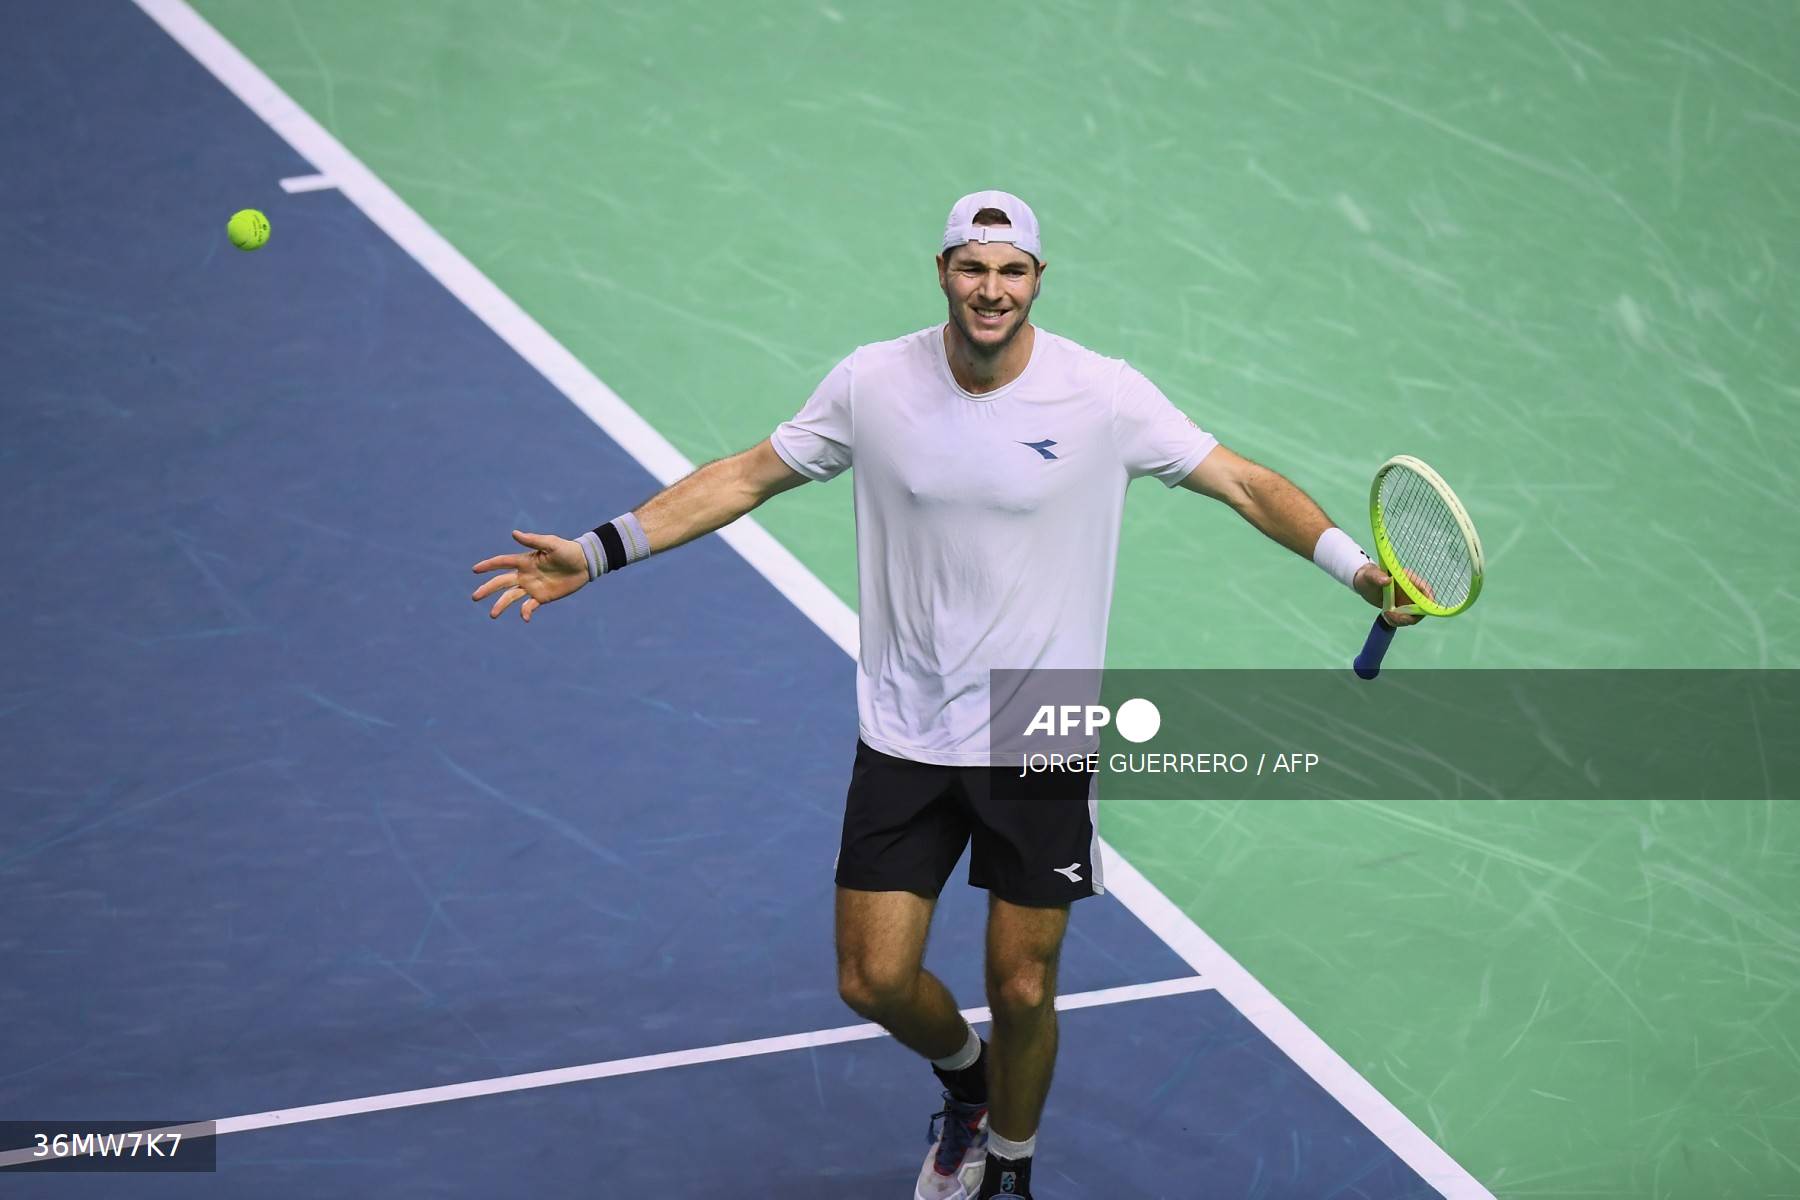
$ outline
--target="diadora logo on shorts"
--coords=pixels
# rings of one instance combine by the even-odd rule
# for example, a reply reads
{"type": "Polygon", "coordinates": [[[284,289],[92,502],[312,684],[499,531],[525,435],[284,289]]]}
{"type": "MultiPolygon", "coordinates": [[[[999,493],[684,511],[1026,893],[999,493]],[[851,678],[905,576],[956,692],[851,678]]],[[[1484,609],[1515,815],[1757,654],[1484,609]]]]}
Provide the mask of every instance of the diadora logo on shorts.
{"type": "Polygon", "coordinates": [[[1082,879],[1079,873],[1081,863],[1077,861],[1065,867],[1052,868],[1055,872],[1064,876],[1072,883],[1081,883],[1082,879]]]}
{"type": "Polygon", "coordinates": [[[1159,710],[1152,701],[1135,697],[1120,705],[1115,716],[1105,705],[1041,705],[1023,732],[1027,735],[1044,734],[1067,737],[1077,731],[1089,736],[1111,723],[1128,742],[1141,743],[1155,736],[1160,728],[1161,719],[1159,710]]]}
{"type": "Polygon", "coordinates": [[[1028,442],[1020,441],[1019,444],[1026,446],[1037,451],[1046,460],[1058,460],[1058,455],[1054,454],[1049,448],[1058,444],[1055,440],[1047,438],[1036,442],[1028,442]]]}

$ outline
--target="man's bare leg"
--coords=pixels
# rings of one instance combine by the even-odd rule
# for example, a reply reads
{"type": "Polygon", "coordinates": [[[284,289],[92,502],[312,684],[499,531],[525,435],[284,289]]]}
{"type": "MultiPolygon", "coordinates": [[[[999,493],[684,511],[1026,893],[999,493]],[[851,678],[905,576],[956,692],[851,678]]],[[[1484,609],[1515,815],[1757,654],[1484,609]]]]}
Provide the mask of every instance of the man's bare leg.
{"type": "Polygon", "coordinates": [[[1019,1166],[1019,1192],[1028,1190],[1030,1156],[1053,1074],[1058,1044],[1058,1024],[1054,1006],[1059,958],[1069,914],[1068,906],[1048,908],[1018,906],[990,896],[986,968],[988,999],[993,1018],[988,1067],[990,1134],[987,1188],[995,1186],[996,1162],[1008,1170],[1019,1166]]]}
{"type": "Polygon", "coordinates": [[[931,1060],[954,1055],[963,1046],[969,1029],[948,989],[921,965],[935,901],[906,891],[864,892],[839,887],[836,902],[836,936],[839,994],[852,1010],[887,1029],[901,1044],[931,1060]]]}
{"type": "Polygon", "coordinates": [[[935,1200],[974,1196],[986,1163],[986,1059],[979,1042],[942,982],[921,967],[934,901],[908,892],[859,892],[839,887],[836,908],[840,995],[853,1010],[885,1027],[901,1044],[930,1060],[949,1098],[932,1126],[939,1132],[921,1168],[915,1196],[935,1200]]]}

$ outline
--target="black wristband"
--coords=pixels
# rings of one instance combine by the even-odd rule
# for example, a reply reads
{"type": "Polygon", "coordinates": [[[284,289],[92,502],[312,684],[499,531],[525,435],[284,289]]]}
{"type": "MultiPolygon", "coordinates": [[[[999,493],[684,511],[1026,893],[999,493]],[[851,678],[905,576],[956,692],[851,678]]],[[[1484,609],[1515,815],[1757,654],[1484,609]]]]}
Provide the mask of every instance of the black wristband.
{"type": "Polygon", "coordinates": [[[628,556],[619,532],[614,523],[609,522],[598,527],[593,531],[598,537],[604,556],[604,571],[613,571],[621,568],[628,563],[628,556]]]}
{"type": "Polygon", "coordinates": [[[628,512],[622,516],[600,526],[576,539],[583,549],[587,559],[590,579],[623,567],[648,556],[651,552],[647,537],[635,515],[628,512]]]}

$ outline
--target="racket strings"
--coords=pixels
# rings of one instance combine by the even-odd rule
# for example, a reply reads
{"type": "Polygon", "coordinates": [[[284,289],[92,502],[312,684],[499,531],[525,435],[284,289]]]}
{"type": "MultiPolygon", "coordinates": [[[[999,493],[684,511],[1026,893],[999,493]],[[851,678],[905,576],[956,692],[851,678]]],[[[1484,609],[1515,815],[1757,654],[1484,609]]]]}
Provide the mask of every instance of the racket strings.
{"type": "Polygon", "coordinates": [[[1452,510],[1435,487],[1413,471],[1397,467],[1384,476],[1378,498],[1387,535],[1398,563],[1428,585],[1436,603],[1450,609],[1459,606],[1469,595],[1474,567],[1466,540],[1452,510]]]}

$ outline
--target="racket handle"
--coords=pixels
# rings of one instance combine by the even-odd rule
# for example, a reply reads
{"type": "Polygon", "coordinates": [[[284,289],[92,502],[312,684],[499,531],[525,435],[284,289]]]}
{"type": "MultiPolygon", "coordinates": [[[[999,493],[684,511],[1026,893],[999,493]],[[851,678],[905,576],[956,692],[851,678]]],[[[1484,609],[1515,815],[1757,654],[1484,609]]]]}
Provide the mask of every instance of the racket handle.
{"type": "Polygon", "coordinates": [[[1378,676],[1381,664],[1395,633],[1395,627],[1389,624],[1382,615],[1378,615],[1371,628],[1362,650],[1353,663],[1354,673],[1361,679],[1372,680],[1378,676]]]}

